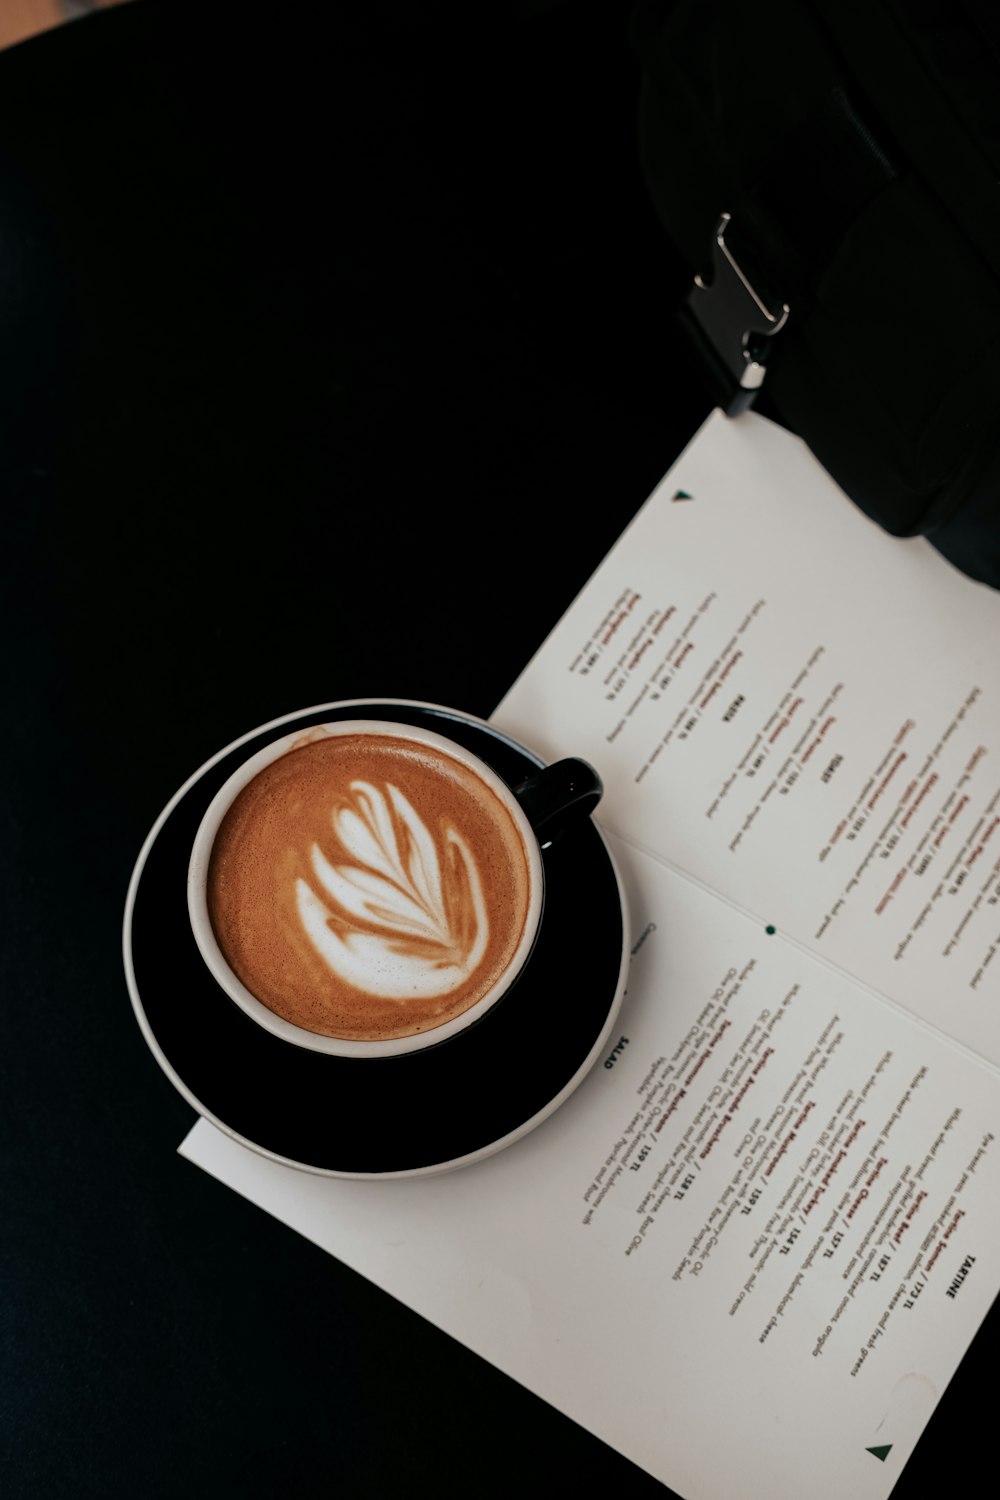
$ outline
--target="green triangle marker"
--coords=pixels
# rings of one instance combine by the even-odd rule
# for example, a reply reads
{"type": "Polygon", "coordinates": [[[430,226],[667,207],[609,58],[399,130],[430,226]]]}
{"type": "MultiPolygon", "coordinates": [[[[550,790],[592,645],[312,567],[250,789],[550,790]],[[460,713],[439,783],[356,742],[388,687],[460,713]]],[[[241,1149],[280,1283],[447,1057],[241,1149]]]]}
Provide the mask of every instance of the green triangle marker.
{"type": "Polygon", "coordinates": [[[865,1450],[872,1454],[881,1461],[884,1462],[891,1450],[892,1444],[869,1447],[865,1450]]]}
{"type": "Polygon", "coordinates": [[[693,496],[688,492],[681,490],[677,490],[671,497],[673,501],[693,499],[693,496]]]}

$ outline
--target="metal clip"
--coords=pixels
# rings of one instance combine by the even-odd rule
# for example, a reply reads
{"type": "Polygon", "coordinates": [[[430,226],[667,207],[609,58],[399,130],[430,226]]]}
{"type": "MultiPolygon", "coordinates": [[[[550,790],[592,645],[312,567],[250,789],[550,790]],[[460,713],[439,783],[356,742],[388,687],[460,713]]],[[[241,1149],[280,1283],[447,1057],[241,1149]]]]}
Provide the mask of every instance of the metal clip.
{"type": "Polygon", "coordinates": [[[731,415],[750,406],[764,379],[768,342],[784,326],[789,314],[789,307],[783,303],[773,312],[752,285],[724,240],[731,218],[730,213],[723,213],[716,228],[713,243],[713,275],[709,283],[696,274],[685,304],[703,345],[706,340],[716,375],[727,389],[726,409],[731,415]]]}

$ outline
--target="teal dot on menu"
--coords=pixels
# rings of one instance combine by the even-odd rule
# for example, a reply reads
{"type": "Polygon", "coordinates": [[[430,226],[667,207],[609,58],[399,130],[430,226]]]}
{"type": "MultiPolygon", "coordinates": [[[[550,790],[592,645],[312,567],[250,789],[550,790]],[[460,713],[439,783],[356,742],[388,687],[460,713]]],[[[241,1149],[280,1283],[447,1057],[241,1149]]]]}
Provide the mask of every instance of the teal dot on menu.
{"type": "Polygon", "coordinates": [[[765,932],[769,935],[773,935],[776,933],[776,929],[774,925],[768,924],[765,928],[765,932]]]}

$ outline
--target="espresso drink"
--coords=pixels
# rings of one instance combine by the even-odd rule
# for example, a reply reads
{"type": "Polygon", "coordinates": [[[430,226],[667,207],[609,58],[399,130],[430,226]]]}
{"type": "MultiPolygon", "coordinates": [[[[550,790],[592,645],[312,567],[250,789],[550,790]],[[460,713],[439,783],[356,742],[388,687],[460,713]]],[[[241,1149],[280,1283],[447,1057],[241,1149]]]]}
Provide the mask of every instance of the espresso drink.
{"type": "Polygon", "coordinates": [[[352,733],[308,738],[262,770],[236,796],[217,832],[209,865],[207,895],[209,917],[223,957],[251,994],[283,1019],[314,1033],[360,1041],[405,1037],[437,1027],[468,1011],[505,974],[522,938],[529,908],[531,873],[520,829],[501,799],[474,771],[436,748],[392,734],[352,733]]]}

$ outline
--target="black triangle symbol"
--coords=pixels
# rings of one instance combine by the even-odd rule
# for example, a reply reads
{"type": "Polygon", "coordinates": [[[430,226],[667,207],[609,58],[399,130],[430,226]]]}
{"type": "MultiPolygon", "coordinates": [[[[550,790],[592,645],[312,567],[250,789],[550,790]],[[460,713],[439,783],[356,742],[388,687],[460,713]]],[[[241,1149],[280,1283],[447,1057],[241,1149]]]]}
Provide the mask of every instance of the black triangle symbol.
{"type": "Polygon", "coordinates": [[[884,1462],[891,1450],[892,1444],[869,1447],[865,1450],[872,1454],[881,1461],[884,1462]]]}
{"type": "Polygon", "coordinates": [[[675,492],[671,498],[673,501],[684,500],[689,500],[694,498],[690,493],[680,489],[675,492]]]}

